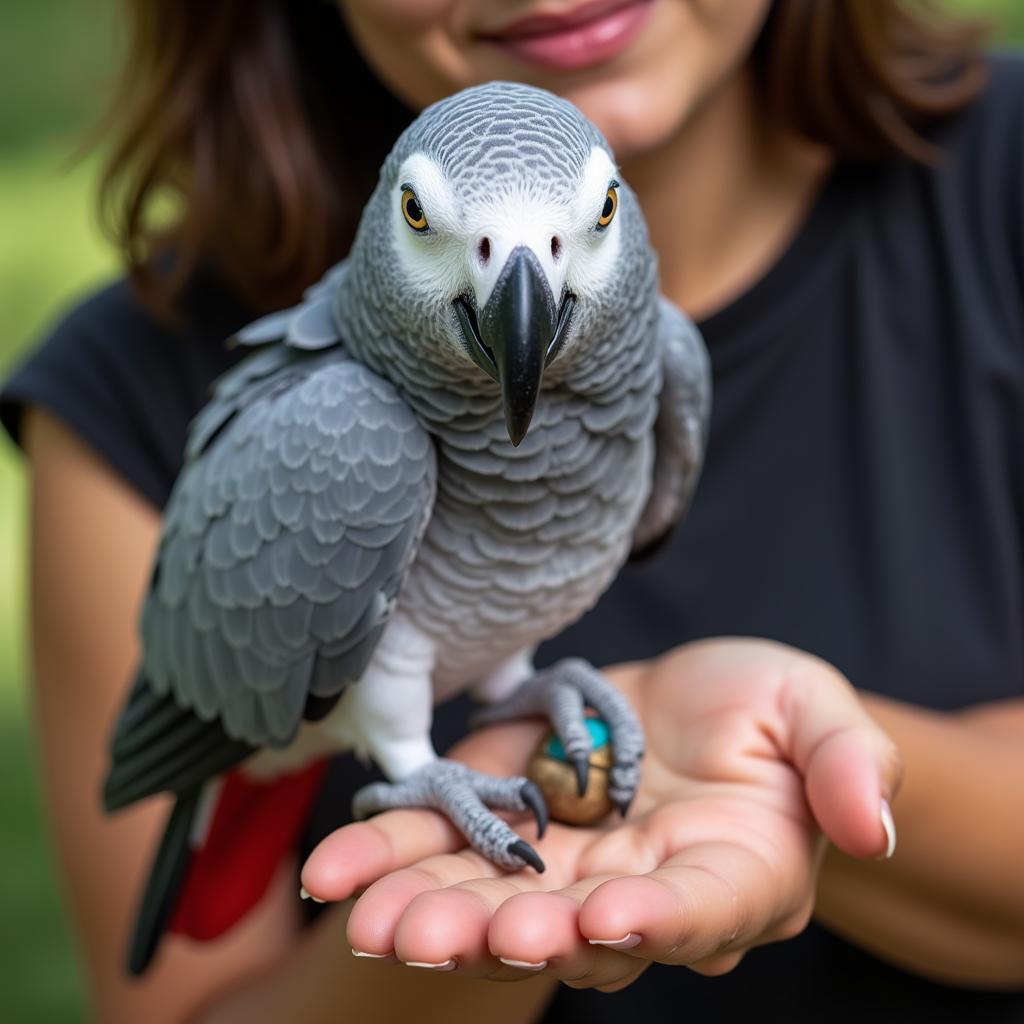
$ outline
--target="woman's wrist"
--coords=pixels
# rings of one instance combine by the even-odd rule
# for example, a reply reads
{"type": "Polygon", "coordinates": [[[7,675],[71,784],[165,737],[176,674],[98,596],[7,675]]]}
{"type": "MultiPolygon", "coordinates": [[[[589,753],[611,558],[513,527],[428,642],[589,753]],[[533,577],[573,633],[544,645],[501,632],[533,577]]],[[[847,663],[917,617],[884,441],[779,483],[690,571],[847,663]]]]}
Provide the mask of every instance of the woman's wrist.
{"type": "Polygon", "coordinates": [[[893,859],[880,862],[855,861],[830,847],[819,880],[815,916],[818,921],[876,955],[906,969],[957,984],[1011,986],[1024,983],[1024,888],[1019,869],[1024,829],[1019,811],[1024,795],[1024,701],[947,714],[870,694],[861,694],[867,710],[899,746],[905,761],[904,783],[892,804],[899,841],[893,859]]]}

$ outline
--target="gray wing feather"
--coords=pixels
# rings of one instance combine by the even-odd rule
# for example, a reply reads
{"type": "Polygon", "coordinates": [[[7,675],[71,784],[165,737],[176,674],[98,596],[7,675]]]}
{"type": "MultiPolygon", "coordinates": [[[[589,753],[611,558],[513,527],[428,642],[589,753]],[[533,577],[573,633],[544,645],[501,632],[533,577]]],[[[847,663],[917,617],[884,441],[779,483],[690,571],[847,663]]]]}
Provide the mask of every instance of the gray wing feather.
{"type": "Polygon", "coordinates": [[[634,537],[633,554],[640,554],[658,544],[684,515],[692,499],[700,474],[709,432],[711,404],[711,373],[707,350],[697,329],[685,315],[665,299],[661,299],[659,322],[661,342],[663,381],[655,430],[656,449],[652,489],[634,537]]]}
{"type": "Polygon", "coordinates": [[[167,509],[154,581],[142,615],[144,658],[141,674],[158,694],[167,694],[206,721],[217,719],[228,736],[255,746],[286,744],[300,724],[308,696],[332,697],[361,676],[388,618],[428,520],[433,501],[436,473],[434,449],[429,437],[392,386],[337,350],[308,352],[279,346],[258,351],[219,382],[212,403],[195,421],[187,461],[167,509]]]}
{"type": "Polygon", "coordinates": [[[334,314],[334,298],[346,269],[347,261],[343,261],[331,269],[315,284],[306,291],[302,303],[293,308],[272,313],[248,325],[236,334],[233,342],[246,346],[258,346],[284,339],[289,347],[307,350],[318,350],[333,346],[341,340],[334,314]]]}

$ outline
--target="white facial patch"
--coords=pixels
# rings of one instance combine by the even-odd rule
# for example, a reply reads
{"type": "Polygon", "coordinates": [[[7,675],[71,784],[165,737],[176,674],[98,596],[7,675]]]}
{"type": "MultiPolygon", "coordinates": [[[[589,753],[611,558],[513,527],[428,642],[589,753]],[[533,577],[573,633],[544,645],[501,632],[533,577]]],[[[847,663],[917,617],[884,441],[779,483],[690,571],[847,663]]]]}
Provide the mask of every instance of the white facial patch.
{"type": "Polygon", "coordinates": [[[417,153],[408,158],[401,167],[392,206],[392,227],[395,239],[395,248],[406,278],[415,292],[432,296],[439,294],[453,298],[465,290],[465,260],[464,245],[461,240],[464,232],[458,204],[440,167],[425,154],[417,153]],[[404,187],[411,187],[427,220],[428,231],[418,232],[408,225],[402,210],[401,198],[404,187]]]}
{"type": "Polygon", "coordinates": [[[619,214],[615,216],[609,225],[602,230],[594,230],[606,201],[609,186],[618,176],[617,168],[609,155],[603,148],[595,146],[591,151],[577,195],[575,210],[574,241],[566,282],[570,290],[581,298],[602,293],[606,289],[615,286],[621,238],[619,214]]]}
{"type": "Polygon", "coordinates": [[[511,252],[520,245],[532,250],[545,274],[557,304],[565,288],[582,297],[612,285],[619,248],[619,229],[617,216],[604,230],[595,230],[617,169],[605,149],[593,148],[580,184],[568,201],[545,191],[540,182],[500,179],[467,197],[456,197],[438,164],[424,154],[414,154],[403,163],[398,178],[392,222],[396,237],[396,249],[407,279],[415,290],[451,298],[472,291],[479,311],[483,309],[511,252]],[[430,230],[416,232],[407,224],[400,205],[403,187],[413,188],[430,230]]]}

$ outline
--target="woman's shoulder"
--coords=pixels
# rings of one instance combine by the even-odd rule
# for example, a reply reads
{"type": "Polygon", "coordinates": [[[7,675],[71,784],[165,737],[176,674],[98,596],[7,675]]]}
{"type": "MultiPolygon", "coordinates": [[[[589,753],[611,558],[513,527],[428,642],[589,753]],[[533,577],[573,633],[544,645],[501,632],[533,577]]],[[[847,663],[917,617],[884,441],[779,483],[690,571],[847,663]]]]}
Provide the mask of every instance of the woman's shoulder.
{"type": "Polygon", "coordinates": [[[112,359],[138,368],[152,362],[202,361],[214,365],[224,361],[225,339],[253,317],[232,293],[210,281],[196,281],[186,289],[175,311],[165,316],[158,314],[143,298],[129,278],[119,278],[91,293],[65,310],[37,345],[30,350],[27,362],[40,358],[83,363],[98,359],[112,359]]]}
{"type": "Polygon", "coordinates": [[[190,291],[182,316],[166,321],[150,310],[127,280],[119,280],[95,292],[66,312],[7,379],[0,394],[0,421],[14,440],[20,442],[24,413],[30,406],[42,407],[70,427],[152,503],[163,505],[180,465],[188,423],[205,401],[212,381],[239,357],[224,345],[226,338],[250,317],[227,292],[208,285],[190,291]]]}
{"type": "Polygon", "coordinates": [[[1001,186],[1021,194],[1021,164],[1024,157],[1024,52],[1006,51],[990,54],[987,59],[987,78],[975,99],[957,115],[939,124],[930,134],[941,154],[934,166],[940,171],[948,165],[960,166],[976,175],[983,174],[983,180],[975,182],[988,188],[1001,186]]]}
{"type": "Polygon", "coordinates": [[[987,58],[988,80],[979,97],[975,109],[976,114],[985,117],[1003,118],[1015,123],[1018,137],[1024,133],[1024,125],[1020,121],[1024,108],[1024,51],[1004,50],[990,53],[987,58]]]}
{"type": "Polygon", "coordinates": [[[910,299],[932,307],[941,299],[947,310],[957,309],[957,334],[971,359],[1010,357],[1019,366],[1024,333],[1024,191],[1024,54],[998,53],[987,57],[986,80],[975,97],[958,112],[935,124],[925,135],[933,150],[923,162],[897,159],[859,176],[852,190],[862,201],[856,236],[862,244],[858,250],[884,270],[885,280],[896,286],[892,298],[895,309],[915,308],[910,299]]]}

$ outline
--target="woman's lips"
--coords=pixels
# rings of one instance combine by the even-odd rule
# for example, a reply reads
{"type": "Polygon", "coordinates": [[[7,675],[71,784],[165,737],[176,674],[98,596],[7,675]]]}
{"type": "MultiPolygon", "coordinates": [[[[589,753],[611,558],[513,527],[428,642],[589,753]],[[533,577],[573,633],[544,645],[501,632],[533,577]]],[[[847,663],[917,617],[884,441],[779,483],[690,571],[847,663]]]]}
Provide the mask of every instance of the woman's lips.
{"type": "Polygon", "coordinates": [[[547,70],[568,71],[585,69],[609,60],[625,49],[636,34],[653,5],[654,0],[598,0],[583,5],[563,15],[539,15],[520,20],[496,32],[480,35],[481,39],[500,48],[513,57],[547,70]]]}

